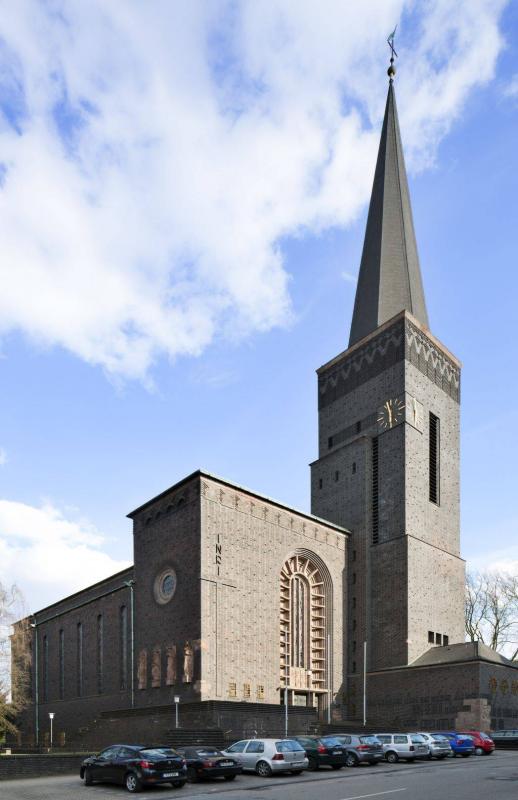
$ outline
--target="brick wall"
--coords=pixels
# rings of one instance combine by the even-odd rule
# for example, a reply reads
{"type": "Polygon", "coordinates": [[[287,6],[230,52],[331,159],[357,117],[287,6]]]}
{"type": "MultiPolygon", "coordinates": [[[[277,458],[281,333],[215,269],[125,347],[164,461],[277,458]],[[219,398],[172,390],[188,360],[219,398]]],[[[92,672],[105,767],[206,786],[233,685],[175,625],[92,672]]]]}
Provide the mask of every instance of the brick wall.
{"type": "Polygon", "coordinates": [[[92,753],[81,753],[33,755],[0,755],[0,780],[7,780],[69,773],[77,774],[79,787],[79,770],[82,760],[92,753]]]}

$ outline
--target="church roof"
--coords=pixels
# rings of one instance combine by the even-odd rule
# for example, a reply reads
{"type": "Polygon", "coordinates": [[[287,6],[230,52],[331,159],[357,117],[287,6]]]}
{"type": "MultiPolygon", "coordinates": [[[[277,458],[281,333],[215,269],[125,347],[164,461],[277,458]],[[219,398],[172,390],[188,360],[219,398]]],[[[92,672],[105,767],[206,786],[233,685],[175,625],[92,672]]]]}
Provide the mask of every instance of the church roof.
{"type": "Polygon", "coordinates": [[[241,485],[228,480],[204,470],[198,469],[182,479],[164,491],[150,499],[140,506],[127,514],[128,518],[132,519],[138,514],[159,500],[165,497],[171,492],[190,482],[195,479],[206,478],[217,482],[229,488],[243,492],[251,496],[275,506],[286,511],[297,515],[336,531],[347,536],[351,533],[349,530],[333,522],[287,505],[266,495],[261,494],[241,485]]]}
{"type": "Polygon", "coordinates": [[[440,646],[432,647],[411,664],[412,667],[419,666],[428,666],[463,662],[474,661],[484,661],[505,666],[509,666],[518,669],[518,663],[511,661],[503,656],[480,641],[467,642],[444,646],[440,646]]]}
{"type": "Polygon", "coordinates": [[[429,327],[413,222],[409,191],[399,126],[393,82],[391,78],[389,86],[367,222],[350,334],[349,346],[354,344],[400,312],[406,309],[427,328],[429,327]]]}

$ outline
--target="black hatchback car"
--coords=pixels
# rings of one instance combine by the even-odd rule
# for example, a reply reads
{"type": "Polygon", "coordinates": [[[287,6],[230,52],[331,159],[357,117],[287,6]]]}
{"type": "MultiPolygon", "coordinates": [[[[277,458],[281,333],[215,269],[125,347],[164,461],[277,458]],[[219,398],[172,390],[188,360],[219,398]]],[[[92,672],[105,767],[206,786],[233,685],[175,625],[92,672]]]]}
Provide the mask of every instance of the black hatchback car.
{"type": "Polygon", "coordinates": [[[292,738],[300,743],[305,750],[309,763],[308,770],[317,770],[322,766],[330,766],[332,769],[337,770],[345,766],[347,757],[346,750],[342,743],[330,736],[323,737],[313,736],[298,736],[292,738]]]}
{"type": "Polygon", "coordinates": [[[124,785],[129,792],[134,793],[139,792],[146,785],[152,785],[169,783],[176,788],[183,787],[187,779],[187,768],[184,759],[174,750],[168,747],[146,747],[134,745],[114,745],[107,748],[97,755],[89,757],[82,762],[80,770],[80,776],[86,786],[90,786],[95,782],[103,782],[124,785]]]}
{"type": "Polygon", "coordinates": [[[187,779],[192,782],[196,782],[202,779],[222,777],[227,781],[233,781],[236,776],[242,772],[242,767],[236,760],[224,755],[216,748],[208,746],[197,745],[194,746],[178,748],[178,752],[185,758],[187,766],[187,779]]]}

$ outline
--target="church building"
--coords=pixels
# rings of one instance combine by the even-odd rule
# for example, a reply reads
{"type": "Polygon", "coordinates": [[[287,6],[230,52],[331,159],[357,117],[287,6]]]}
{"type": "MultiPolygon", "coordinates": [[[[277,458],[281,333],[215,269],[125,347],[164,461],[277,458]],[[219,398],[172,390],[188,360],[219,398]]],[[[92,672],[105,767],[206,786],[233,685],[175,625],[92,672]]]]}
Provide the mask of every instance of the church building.
{"type": "Polygon", "coordinates": [[[478,643],[464,643],[464,564],[460,552],[459,420],[461,363],[430,330],[417,249],[391,69],[387,99],[369,209],[348,347],[318,369],[319,453],[311,468],[311,515],[200,470],[130,512],[133,523],[134,566],[32,615],[32,702],[20,719],[22,743],[45,743],[48,713],[55,713],[55,731],[67,742],[105,743],[132,734],[159,739],[172,724],[173,699],[178,697],[184,725],[220,726],[237,738],[251,729],[277,735],[285,699],[300,731],[321,724],[418,729],[518,727],[518,666],[478,643]]]}

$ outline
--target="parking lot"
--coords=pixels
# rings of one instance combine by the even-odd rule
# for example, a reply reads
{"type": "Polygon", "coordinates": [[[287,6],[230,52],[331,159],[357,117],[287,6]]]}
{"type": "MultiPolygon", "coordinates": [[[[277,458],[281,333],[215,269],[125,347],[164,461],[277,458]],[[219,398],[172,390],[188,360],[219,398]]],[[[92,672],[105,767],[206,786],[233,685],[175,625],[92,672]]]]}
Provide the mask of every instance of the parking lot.
{"type": "MultiPolygon", "coordinates": [[[[326,769],[297,776],[286,775],[265,779],[252,775],[241,775],[230,785],[216,780],[174,789],[165,786],[145,790],[138,796],[144,800],[168,800],[172,798],[206,798],[218,796],[225,800],[333,800],[366,800],[371,798],[383,800],[464,800],[480,798],[491,800],[508,800],[518,796],[518,752],[502,751],[489,756],[449,759],[443,762],[429,761],[391,765],[383,763],[374,767],[346,768],[336,772],[326,769]]],[[[85,788],[77,775],[0,782],[0,800],[75,800],[80,797],[89,800],[102,800],[127,797],[128,793],[121,787],[97,785],[85,788]]]]}

